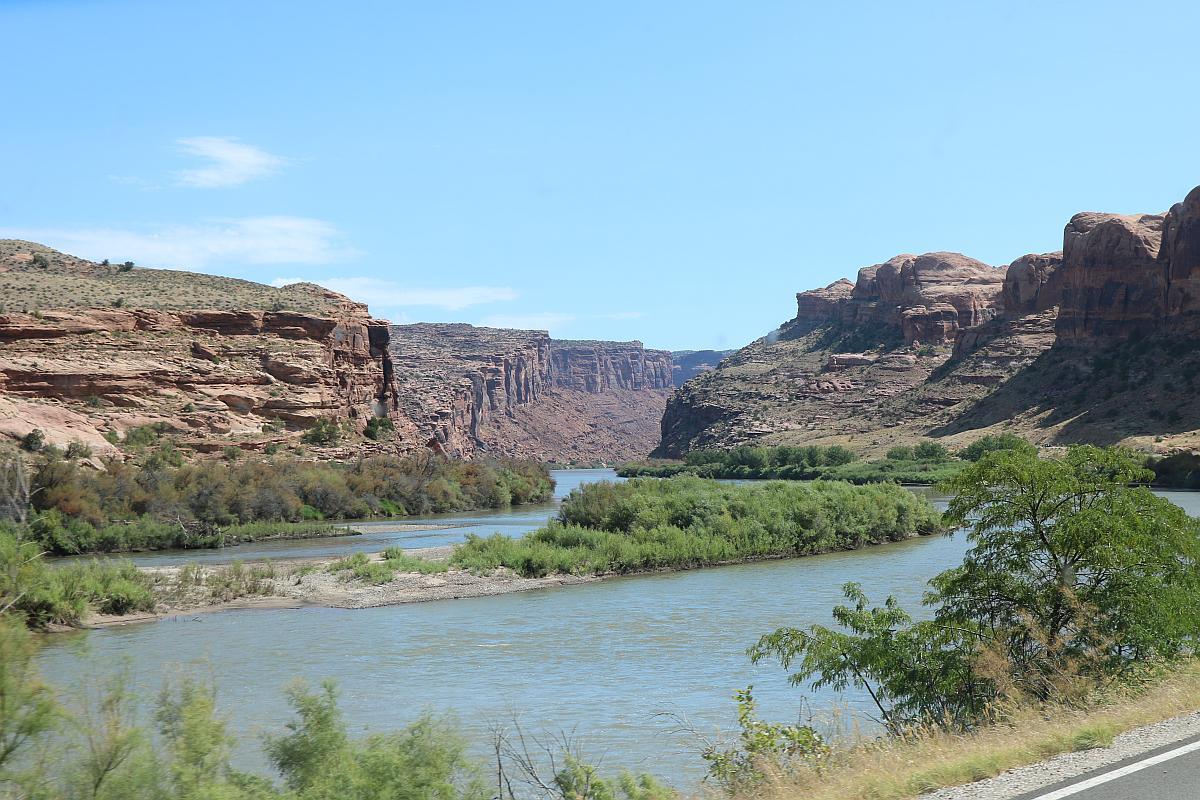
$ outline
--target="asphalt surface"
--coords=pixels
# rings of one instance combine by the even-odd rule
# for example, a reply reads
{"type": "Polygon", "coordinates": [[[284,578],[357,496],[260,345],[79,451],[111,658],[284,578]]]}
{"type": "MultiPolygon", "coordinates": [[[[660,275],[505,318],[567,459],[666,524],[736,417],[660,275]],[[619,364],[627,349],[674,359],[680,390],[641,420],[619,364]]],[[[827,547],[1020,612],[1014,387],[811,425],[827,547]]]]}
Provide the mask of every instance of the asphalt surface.
{"type": "Polygon", "coordinates": [[[1013,800],[1057,800],[1068,797],[1072,800],[1200,800],[1200,749],[1173,756],[1158,763],[1147,764],[1143,763],[1190,744],[1200,743],[1200,737],[1192,737],[1147,752],[1054,785],[1021,795],[1013,800]],[[1114,777],[1123,770],[1129,772],[1114,777]]]}

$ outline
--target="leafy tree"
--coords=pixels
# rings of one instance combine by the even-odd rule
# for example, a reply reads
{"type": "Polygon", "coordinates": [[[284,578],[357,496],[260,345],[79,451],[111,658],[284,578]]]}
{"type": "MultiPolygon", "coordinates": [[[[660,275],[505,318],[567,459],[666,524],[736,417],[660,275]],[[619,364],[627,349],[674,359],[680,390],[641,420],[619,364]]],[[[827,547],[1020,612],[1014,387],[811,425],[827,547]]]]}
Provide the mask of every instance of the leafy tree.
{"type": "Polygon", "coordinates": [[[824,464],[830,466],[839,466],[851,463],[856,459],[856,455],[848,449],[840,445],[833,445],[826,449],[824,455],[824,464]]]}
{"type": "Polygon", "coordinates": [[[859,686],[870,692],[884,721],[895,730],[917,721],[956,727],[970,726],[1000,697],[1072,700],[1094,685],[1130,675],[1143,666],[1193,653],[1200,633],[1200,524],[1174,505],[1138,485],[1150,476],[1129,451],[1075,447],[1062,459],[1041,459],[1027,447],[988,453],[943,487],[954,495],[945,520],[966,531],[972,546],[961,565],[933,578],[925,603],[935,608],[932,620],[916,622],[890,597],[882,608],[872,608],[857,584],[844,589],[852,605],[833,609],[839,628],[780,629],[762,638],[750,652],[754,660],[772,657],[794,670],[792,681],[836,688],[859,686]]]}
{"type": "Polygon", "coordinates": [[[925,441],[918,444],[914,449],[914,456],[917,460],[926,461],[944,461],[950,458],[950,454],[946,447],[939,442],[925,441]]]}
{"type": "Polygon", "coordinates": [[[337,443],[341,434],[341,427],[337,420],[326,417],[321,417],[316,420],[312,427],[301,436],[302,441],[309,444],[316,444],[320,445],[337,443]]]}
{"type": "Polygon", "coordinates": [[[390,418],[386,417],[372,417],[366,424],[363,432],[365,437],[374,440],[380,440],[388,438],[395,428],[390,418]]]}
{"type": "Polygon", "coordinates": [[[972,546],[961,565],[934,578],[930,598],[942,622],[976,626],[988,639],[997,643],[1026,690],[1045,697],[1052,672],[1074,663],[1078,669],[1106,675],[1122,673],[1145,659],[1171,658],[1194,646],[1200,627],[1200,572],[1196,571],[1200,548],[1199,524],[1178,507],[1137,485],[1153,477],[1128,450],[1073,447],[1063,459],[1041,459],[1022,448],[990,454],[949,482],[945,488],[956,495],[948,507],[947,522],[967,529],[972,546]]]}
{"type": "Polygon", "coordinates": [[[886,455],[888,459],[898,461],[910,461],[914,459],[914,452],[912,447],[900,445],[890,448],[886,455]]]}
{"type": "Polygon", "coordinates": [[[976,440],[958,452],[960,458],[972,462],[977,461],[988,453],[1007,450],[1013,450],[1036,454],[1037,450],[1035,446],[1010,432],[997,435],[988,435],[976,440]]]}
{"type": "Polygon", "coordinates": [[[69,460],[87,459],[91,457],[93,453],[91,448],[82,442],[75,440],[68,444],[65,453],[65,457],[69,460]]]}

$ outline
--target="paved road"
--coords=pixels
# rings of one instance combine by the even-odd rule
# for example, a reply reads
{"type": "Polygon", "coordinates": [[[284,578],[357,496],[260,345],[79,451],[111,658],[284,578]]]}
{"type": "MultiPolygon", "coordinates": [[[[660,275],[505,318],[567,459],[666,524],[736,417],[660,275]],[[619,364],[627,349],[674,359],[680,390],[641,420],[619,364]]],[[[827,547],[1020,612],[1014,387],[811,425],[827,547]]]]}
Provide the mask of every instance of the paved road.
{"type": "Polygon", "coordinates": [[[1075,800],[1200,800],[1200,736],[1162,747],[1055,785],[1022,795],[1014,800],[1061,800],[1066,797],[1075,800]]]}

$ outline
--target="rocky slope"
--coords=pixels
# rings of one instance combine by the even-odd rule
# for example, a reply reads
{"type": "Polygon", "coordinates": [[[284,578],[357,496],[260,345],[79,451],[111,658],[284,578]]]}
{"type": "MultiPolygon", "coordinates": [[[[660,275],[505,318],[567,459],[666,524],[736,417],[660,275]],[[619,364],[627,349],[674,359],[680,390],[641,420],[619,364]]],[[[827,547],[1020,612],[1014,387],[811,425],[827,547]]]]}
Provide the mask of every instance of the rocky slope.
{"type": "Polygon", "coordinates": [[[124,269],[88,262],[28,243],[5,241],[0,246],[0,408],[0,432],[19,437],[37,428],[55,445],[81,440],[99,454],[115,450],[110,441],[139,424],[163,423],[196,449],[214,449],[230,444],[261,446],[272,440],[285,441],[321,417],[349,420],[360,426],[373,415],[398,413],[388,349],[388,323],[371,318],[365,306],[311,284],[278,289],[242,281],[161,270],[124,269]],[[245,308],[185,307],[189,297],[247,304],[245,308]],[[94,294],[131,299],[90,308],[84,302],[94,294]],[[57,296],[44,296],[29,287],[59,286],[57,296]]]}
{"type": "Polygon", "coordinates": [[[418,324],[391,326],[390,348],[402,412],[416,424],[422,442],[451,456],[490,453],[560,462],[618,461],[645,456],[657,443],[659,423],[672,384],[670,353],[646,349],[638,342],[553,341],[546,332],[484,328],[461,324],[418,324]]]}
{"type": "Polygon", "coordinates": [[[133,427],[158,423],[170,428],[178,442],[201,451],[293,445],[318,418],[331,418],[361,432],[372,417],[387,415],[395,431],[375,442],[352,435],[322,450],[328,456],[349,456],[366,450],[407,451],[428,447],[458,457],[487,453],[563,461],[612,461],[645,456],[657,441],[659,420],[672,384],[670,353],[644,349],[640,343],[552,341],[545,332],[486,329],[462,325],[391,325],[371,317],[366,307],[311,283],[278,288],[210,275],[89,262],[33,243],[0,240],[0,434],[18,438],[37,428],[55,445],[83,441],[97,456],[117,451],[112,443],[133,427]]]}
{"type": "Polygon", "coordinates": [[[1194,392],[1200,356],[1200,191],[1198,187],[1165,214],[1126,215],[1081,212],[1066,223],[1062,252],[1025,255],[996,269],[956,253],[902,255],[859,271],[856,282],[845,280],[797,295],[797,316],[678,390],[667,405],[658,455],[677,456],[692,448],[747,443],[842,442],[870,451],[922,436],[950,437],[952,445],[992,431],[1013,430],[1045,443],[1087,441],[1126,444],[1159,451],[1200,446],[1200,412],[1194,392]]]}

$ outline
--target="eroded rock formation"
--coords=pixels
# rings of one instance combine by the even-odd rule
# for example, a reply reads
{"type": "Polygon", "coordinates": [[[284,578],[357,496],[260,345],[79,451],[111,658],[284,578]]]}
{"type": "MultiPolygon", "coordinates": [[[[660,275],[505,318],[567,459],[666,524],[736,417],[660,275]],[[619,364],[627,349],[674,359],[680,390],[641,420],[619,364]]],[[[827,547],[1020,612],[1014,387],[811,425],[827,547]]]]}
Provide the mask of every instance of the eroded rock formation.
{"type": "Polygon", "coordinates": [[[442,452],[461,456],[488,453],[564,462],[616,461],[644,457],[655,446],[663,407],[672,385],[670,352],[647,350],[638,342],[553,341],[546,332],[485,328],[461,324],[417,324],[392,327],[391,352],[396,371],[401,408],[417,425],[424,443],[442,452]]]}
{"type": "Polygon", "coordinates": [[[348,302],[328,317],[294,312],[196,310],[190,313],[148,309],[44,311],[35,316],[23,314],[0,315],[0,430],[17,436],[35,427],[43,429],[51,442],[63,444],[76,438],[102,450],[110,449],[103,434],[150,422],[164,422],[183,435],[197,439],[261,433],[264,424],[283,422],[303,429],[321,416],[362,421],[375,414],[399,411],[391,376],[387,322],[371,318],[362,307],[348,302]]]}
{"type": "Polygon", "coordinates": [[[675,392],[665,411],[659,455],[677,456],[692,448],[747,443],[862,442],[870,449],[926,435],[972,438],[984,430],[1017,430],[1043,441],[1123,442],[1153,449],[1200,445],[1200,419],[1195,380],[1200,368],[1200,224],[1200,186],[1165,214],[1120,215],[1088,212],[1075,215],[1065,227],[1062,252],[1025,255],[998,269],[958,254],[903,255],[860,270],[855,284],[845,280],[797,295],[797,316],[772,336],[758,340],[675,392]]]}

